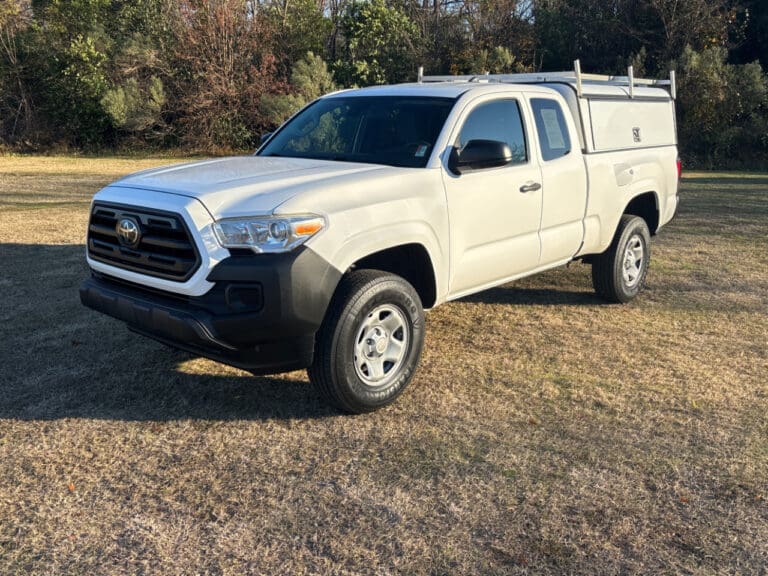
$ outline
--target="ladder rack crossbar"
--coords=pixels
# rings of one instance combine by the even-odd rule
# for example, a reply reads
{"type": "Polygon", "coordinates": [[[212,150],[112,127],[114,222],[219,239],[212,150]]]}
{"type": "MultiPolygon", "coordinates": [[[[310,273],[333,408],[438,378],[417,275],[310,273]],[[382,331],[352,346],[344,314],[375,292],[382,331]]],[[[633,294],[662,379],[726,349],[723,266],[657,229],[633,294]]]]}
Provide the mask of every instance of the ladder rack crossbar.
{"type": "Polygon", "coordinates": [[[528,83],[565,82],[577,84],[580,97],[582,84],[616,86],[629,87],[632,93],[635,86],[669,87],[672,97],[676,98],[675,74],[671,73],[669,79],[659,79],[635,78],[631,66],[626,76],[594,74],[586,74],[581,72],[579,60],[574,63],[574,70],[565,71],[527,73],[503,74],[459,75],[423,75],[423,69],[420,68],[418,78],[419,83],[457,83],[468,82],[491,83],[528,83]]]}
{"type": "MultiPolygon", "coordinates": [[[[424,83],[460,82],[483,81],[505,83],[547,82],[556,81],[569,81],[576,82],[577,78],[572,72],[552,72],[550,73],[515,74],[460,75],[426,75],[421,78],[424,83]]],[[[629,78],[625,76],[612,76],[592,74],[581,74],[581,80],[586,83],[596,83],[629,86],[629,78]]],[[[670,80],[634,78],[634,85],[655,86],[667,86],[671,84],[670,80]]]]}

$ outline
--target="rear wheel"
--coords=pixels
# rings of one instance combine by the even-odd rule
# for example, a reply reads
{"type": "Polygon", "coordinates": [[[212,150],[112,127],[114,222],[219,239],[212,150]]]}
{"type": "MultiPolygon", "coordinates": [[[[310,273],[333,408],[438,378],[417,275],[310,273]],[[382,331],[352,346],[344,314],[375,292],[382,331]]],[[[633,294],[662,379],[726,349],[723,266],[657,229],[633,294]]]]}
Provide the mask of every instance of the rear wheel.
{"type": "Polygon", "coordinates": [[[313,364],[308,371],[310,379],[326,399],[343,410],[354,413],[368,412],[391,403],[400,395],[414,375],[422,349],[424,336],[424,318],[421,300],[413,287],[401,277],[377,270],[362,270],[349,273],[342,280],[335,294],[317,337],[313,364]]]}
{"type": "Polygon", "coordinates": [[[621,219],[613,240],[609,248],[603,253],[592,258],[592,281],[596,292],[608,301],[620,303],[626,303],[633,299],[643,287],[647,274],[650,258],[650,234],[647,224],[641,217],[624,214],[621,219]]]}

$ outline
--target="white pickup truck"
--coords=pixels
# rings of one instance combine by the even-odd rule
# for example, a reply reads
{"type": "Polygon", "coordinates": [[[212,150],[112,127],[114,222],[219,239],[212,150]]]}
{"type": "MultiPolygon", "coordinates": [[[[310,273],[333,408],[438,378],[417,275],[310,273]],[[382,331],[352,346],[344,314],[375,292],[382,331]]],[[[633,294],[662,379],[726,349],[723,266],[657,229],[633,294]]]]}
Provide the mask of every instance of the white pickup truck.
{"type": "Polygon", "coordinates": [[[594,288],[606,301],[628,302],[641,290],[648,270],[651,236],[673,217],[677,208],[679,171],[674,109],[674,81],[655,81],[582,75],[579,70],[568,73],[466,77],[420,77],[418,83],[343,91],[324,96],[305,107],[266,139],[255,155],[210,160],[138,172],[105,187],[93,199],[87,239],[87,260],[92,273],[79,290],[82,303],[125,322],[130,329],[173,346],[260,374],[308,368],[310,378],[330,401],[347,412],[366,412],[391,403],[412,379],[421,353],[425,331],[424,309],[579,259],[591,263],[594,288]]]}

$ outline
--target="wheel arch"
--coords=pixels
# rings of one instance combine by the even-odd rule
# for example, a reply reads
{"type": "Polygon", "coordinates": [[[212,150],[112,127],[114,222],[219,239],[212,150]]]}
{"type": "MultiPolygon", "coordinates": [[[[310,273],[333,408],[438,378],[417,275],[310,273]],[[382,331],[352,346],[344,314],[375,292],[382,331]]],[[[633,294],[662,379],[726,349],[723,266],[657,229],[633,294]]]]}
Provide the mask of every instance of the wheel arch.
{"type": "Polygon", "coordinates": [[[654,191],[647,191],[634,196],[627,204],[622,213],[638,216],[644,219],[652,236],[658,232],[660,220],[660,214],[658,194],[654,191]]]}
{"type": "Polygon", "coordinates": [[[347,271],[369,269],[379,270],[397,275],[403,278],[411,284],[419,295],[424,308],[430,308],[437,303],[437,284],[434,266],[430,254],[425,246],[417,242],[412,242],[386,248],[359,258],[348,267],[347,271]]]}

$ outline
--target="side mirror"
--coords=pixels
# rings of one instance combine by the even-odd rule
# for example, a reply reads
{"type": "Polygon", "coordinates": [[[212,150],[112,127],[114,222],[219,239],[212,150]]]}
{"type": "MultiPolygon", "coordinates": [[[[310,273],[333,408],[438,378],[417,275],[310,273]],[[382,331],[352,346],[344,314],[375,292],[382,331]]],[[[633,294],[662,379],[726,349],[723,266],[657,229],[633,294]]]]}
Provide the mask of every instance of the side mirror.
{"type": "Polygon", "coordinates": [[[465,172],[504,166],[513,160],[513,154],[508,144],[499,141],[487,140],[471,140],[460,150],[454,148],[450,156],[448,166],[451,171],[457,174],[461,174],[465,172]]]}

